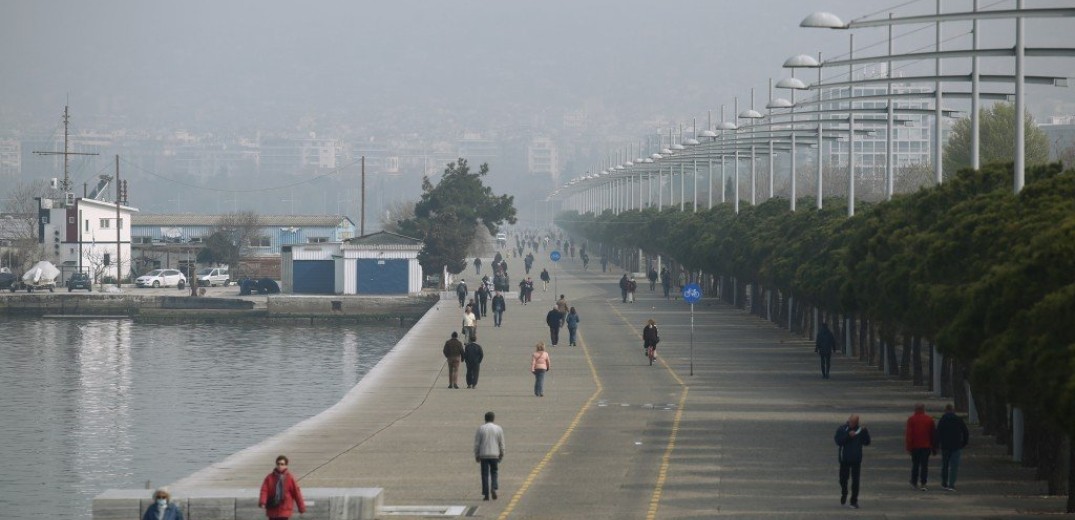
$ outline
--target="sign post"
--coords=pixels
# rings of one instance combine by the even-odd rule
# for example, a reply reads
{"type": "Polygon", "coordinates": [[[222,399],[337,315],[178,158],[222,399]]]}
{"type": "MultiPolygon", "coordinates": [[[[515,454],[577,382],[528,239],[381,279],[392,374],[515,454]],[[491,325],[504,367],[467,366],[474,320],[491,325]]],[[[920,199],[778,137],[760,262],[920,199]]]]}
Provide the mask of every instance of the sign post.
{"type": "Polygon", "coordinates": [[[690,304],[690,327],[690,375],[693,376],[693,350],[694,328],[694,304],[700,300],[702,294],[701,287],[696,283],[692,283],[685,286],[682,294],[684,301],[690,304]]]}
{"type": "MultiPolygon", "coordinates": [[[[554,264],[554,271],[555,273],[555,266],[561,258],[561,252],[555,250],[550,253],[550,258],[554,264]]],[[[554,293],[553,298],[555,302],[557,300],[558,290],[557,281],[557,277],[555,274],[553,275],[554,287],[554,293]]]]}

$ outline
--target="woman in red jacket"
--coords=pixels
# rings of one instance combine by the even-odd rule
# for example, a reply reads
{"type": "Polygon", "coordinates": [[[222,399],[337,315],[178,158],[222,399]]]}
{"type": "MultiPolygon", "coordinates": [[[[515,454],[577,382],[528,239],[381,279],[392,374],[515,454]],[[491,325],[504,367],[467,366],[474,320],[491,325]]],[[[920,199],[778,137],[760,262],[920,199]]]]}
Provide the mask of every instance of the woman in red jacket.
{"type": "Polygon", "coordinates": [[[300,514],[305,513],[306,509],[300,488],[288,469],[289,460],[286,456],[281,455],[276,458],[276,468],[266,476],[261,487],[259,501],[259,507],[265,508],[267,517],[271,520],[285,520],[291,517],[293,510],[297,505],[300,514]]]}

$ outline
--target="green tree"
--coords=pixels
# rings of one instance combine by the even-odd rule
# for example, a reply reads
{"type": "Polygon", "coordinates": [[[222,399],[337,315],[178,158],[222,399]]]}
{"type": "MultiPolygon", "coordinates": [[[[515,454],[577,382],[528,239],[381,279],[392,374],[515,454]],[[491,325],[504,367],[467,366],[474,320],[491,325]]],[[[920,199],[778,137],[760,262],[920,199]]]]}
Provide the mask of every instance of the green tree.
{"type": "Polygon", "coordinates": [[[237,267],[242,257],[243,248],[248,246],[251,239],[260,233],[261,223],[257,214],[251,211],[223,215],[206,241],[206,245],[197,254],[198,263],[225,265],[237,267]]]}
{"type": "Polygon", "coordinates": [[[439,272],[445,265],[450,273],[460,273],[466,266],[467,250],[483,228],[492,236],[504,222],[512,224],[516,222],[516,210],[513,205],[514,197],[506,195],[494,195],[491,188],[484,185],[481,179],[489,173],[488,164],[483,162],[478,173],[471,173],[466,159],[460,158],[456,161],[448,164],[439,183],[434,185],[428,177],[423,178],[421,199],[414,205],[413,217],[400,220],[398,228],[401,234],[422,239],[425,244],[418,258],[425,272],[439,272]]]}
{"type": "MultiPolygon", "coordinates": [[[[993,162],[1012,162],[1015,154],[1015,109],[1012,103],[997,103],[993,107],[980,110],[980,160],[982,164],[993,162]]],[[[950,137],[944,148],[944,170],[953,175],[958,169],[971,167],[971,123],[969,117],[958,120],[952,129],[950,137]]],[[[1024,114],[1025,132],[1025,160],[1027,165],[1042,164],[1048,162],[1049,144],[1047,136],[1035,123],[1031,115],[1024,114]]]]}

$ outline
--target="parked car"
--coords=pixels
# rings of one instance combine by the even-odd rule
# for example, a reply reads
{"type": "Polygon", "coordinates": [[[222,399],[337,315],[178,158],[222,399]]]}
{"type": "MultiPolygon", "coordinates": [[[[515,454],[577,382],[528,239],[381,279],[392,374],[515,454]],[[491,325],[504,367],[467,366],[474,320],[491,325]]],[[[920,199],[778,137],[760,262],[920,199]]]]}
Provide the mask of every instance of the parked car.
{"type": "Polygon", "coordinates": [[[199,270],[196,274],[196,279],[199,286],[214,286],[218,285],[229,286],[231,282],[228,267],[207,267],[199,270]]]}
{"type": "Polygon", "coordinates": [[[93,282],[87,273],[75,272],[69,279],[67,283],[68,292],[71,292],[75,289],[84,289],[92,293],[92,288],[93,282]]]}
{"type": "Polygon", "coordinates": [[[16,285],[19,278],[5,269],[6,270],[0,273],[0,290],[5,289],[10,289],[16,285]]]}
{"type": "Polygon", "coordinates": [[[186,276],[181,271],[173,269],[155,269],[137,278],[135,284],[139,287],[151,287],[155,288],[175,286],[182,290],[187,284],[186,276]]]}

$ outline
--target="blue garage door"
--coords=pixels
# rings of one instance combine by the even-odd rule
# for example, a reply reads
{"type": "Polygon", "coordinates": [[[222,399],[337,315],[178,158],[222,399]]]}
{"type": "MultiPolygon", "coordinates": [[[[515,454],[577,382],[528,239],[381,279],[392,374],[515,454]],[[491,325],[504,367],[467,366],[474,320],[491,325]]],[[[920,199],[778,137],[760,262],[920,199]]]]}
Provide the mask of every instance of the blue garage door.
{"type": "Polygon", "coordinates": [[[298,294],[335,294],[335,279],[334,262],[330,260],[298,260],[293,262],[293,293],[298,294]]]}
{"type": "Polygon", "coordinates": [[[408,260],[403,259],[389,260],[365,259],[358,259],[357,265],[358,277],[357,294],[408,294],[408,260]]]}

